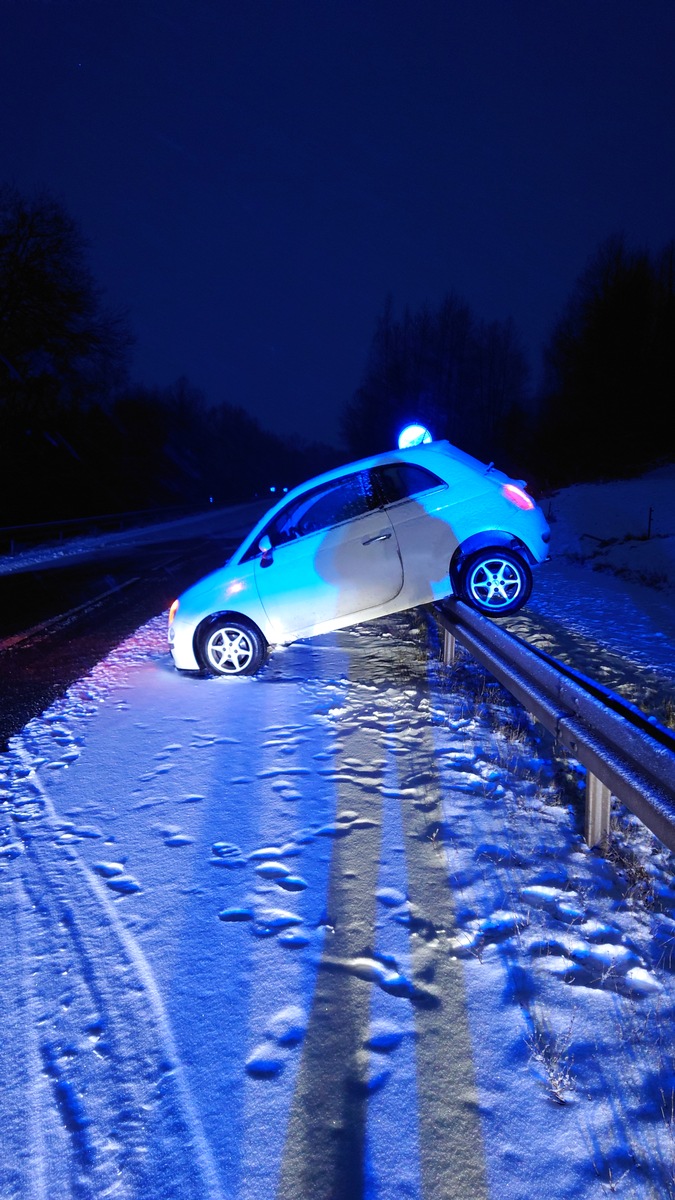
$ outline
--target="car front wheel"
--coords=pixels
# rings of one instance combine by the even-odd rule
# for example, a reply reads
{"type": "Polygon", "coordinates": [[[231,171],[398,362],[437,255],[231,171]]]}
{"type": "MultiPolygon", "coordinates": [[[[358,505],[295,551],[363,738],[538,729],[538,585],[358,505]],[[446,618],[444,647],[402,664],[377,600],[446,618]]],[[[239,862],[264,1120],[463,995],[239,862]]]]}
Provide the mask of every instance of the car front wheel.
{"type": "Polygon", "coordinates": [[[462,565],[459,577],[459,597],[481,612],[490,616],[504,615],[515,612],[523,606],[529,598],[532,587],[532,575],[528,564],[518,555],[513,552],[496,548],[479,551],[469,556],[462,565]]]}
{"type": "Polygon", "coordinates": [[[211,673],[218,675],[234,676],[253,675],[258,671],[265,658],[265,644],[261,634],[251,625],[235,619],[223,618],[210,626],[203,635],[201,641],[201,650],[204,664],[211,673]]]}

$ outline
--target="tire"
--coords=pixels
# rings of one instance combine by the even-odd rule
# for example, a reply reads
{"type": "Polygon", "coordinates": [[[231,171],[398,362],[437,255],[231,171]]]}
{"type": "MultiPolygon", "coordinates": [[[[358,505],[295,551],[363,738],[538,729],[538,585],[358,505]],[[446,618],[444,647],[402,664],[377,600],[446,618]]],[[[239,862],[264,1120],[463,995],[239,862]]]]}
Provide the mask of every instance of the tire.
{"type": "Polygon", "coordinates": [[[214,675],[237,676],[252,675],[256,673],[264,662],[266,650],[264,639],[258,630],[251,624],[237,618],[221,618],[209,626],[202,635],[200,646],[202,660],[207,670],[214,675]]]}
{"type": "Polygon", "coordinates": [[[459,576],[459,596],[476,610],[491,617],[505,615],[516,612],[527,602],[532,590],[532,575],[529,565],[515,552],[499,548],[486,548],[469,556],[461,566],[459,576]]]}

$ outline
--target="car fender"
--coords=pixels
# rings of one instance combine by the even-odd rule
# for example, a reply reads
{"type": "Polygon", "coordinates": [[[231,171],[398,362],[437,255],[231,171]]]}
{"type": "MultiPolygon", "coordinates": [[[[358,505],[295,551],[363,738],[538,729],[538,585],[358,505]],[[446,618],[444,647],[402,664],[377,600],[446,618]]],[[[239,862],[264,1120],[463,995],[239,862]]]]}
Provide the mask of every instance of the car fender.
{"type": "Polygon", "coordinates": [[[501,546],[515,551],[521,555],[529,564],[534,565],[537,561],[524,542],[513,534],[503,530],[487,530],[475,534],[464,540],[457,548],[451,560],[450,571],[453,581],[457,580],[460,572],[462,561],[468,556],[481,549],[501,546]]]}
{"type": "Polygon", "coordinates": [[[222,619],[232,619],[255,628],[261,634],[266,649],[269,644],[264,632],[252,617],[245,613],[232,609],[225,609],[221,611],[213,612],[202,619],[195,629],[193,637],[193,647],[196,660],[201,663],[200,644],[205,632],[222,619]]]}

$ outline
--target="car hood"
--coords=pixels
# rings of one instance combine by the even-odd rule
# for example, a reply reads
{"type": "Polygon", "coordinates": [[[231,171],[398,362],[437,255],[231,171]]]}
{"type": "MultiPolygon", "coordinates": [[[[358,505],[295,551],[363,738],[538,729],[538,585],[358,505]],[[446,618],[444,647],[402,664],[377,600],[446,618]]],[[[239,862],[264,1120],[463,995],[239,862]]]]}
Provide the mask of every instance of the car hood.
{"type": "Polygon", "coordinates": [[[233,567],[231,559],[221,567],[203,577],[180,595],[179,599],[181,608],[185,609],[194,606],[201,607],[206,598],[215,592],[221,594],[227,586],[242,570],[241,565],[233,567]]]}

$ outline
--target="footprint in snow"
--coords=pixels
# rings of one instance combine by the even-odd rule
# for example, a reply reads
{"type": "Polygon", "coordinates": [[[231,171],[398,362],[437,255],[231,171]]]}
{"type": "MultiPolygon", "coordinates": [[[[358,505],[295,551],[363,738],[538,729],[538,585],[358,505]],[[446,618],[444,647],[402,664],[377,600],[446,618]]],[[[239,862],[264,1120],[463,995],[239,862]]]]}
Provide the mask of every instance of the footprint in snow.
{"type": "Polygon", "coordinates": [[[478,953],[487,946],[501,943],[513,936],[528,925],[528,918],[524,914],[505,910],[497,910],[484,919],[470,921],[467,927],[449,940],[449,949],[452,954],[461,956],[478,953]]]}
{"type": "Polygon", "coordinates": [[[287,801],[294,801],[302,799],[302,793],[292,784],[286,779],[275,782],[271,786],[273,791],[279,794],[280,798],[287,801]]]}
{"type": "Polygon", "coordinates": [[[386,907],[392,908],[399,907],[408,901],[406,895],[398,889],[388,887],[384,887],[377,890],[376,895],[377,900],[386,907]]]}
{"type": "Polygon", "coordinates": [[[252,1052],[246,1061],[245,1068],[249,1075],[258,1079],[272,1079],[278,1076],[284,1068],[288,1053],[300,1045],[305,1035],[307,1022],[306,1013],[296,1005],[289,1005],[274,1015],[268,1023],[264,1039],[252,1052]]]}
{"type": "Polygon", "coordinates": [[[246,861],[239,846],[235,844],[224,842],[217,842],[212,845],[211,851],[212,855],[210,861],[211,865],[228,868],[242,868],[246,866],[246,861]]]}
{"type": "Polygon", "coordinates": [[[264,861],[259,863],[255,868],[257,874],[266,879],[278,880],[290,874],[290,870],[282,863],[275,861],[264,861]]]}
{"type": "Polygon", "coordinates": [[[218,914],[218,918],[225,923],[242,923],[253,920],[253,912],[250,908],[240,907],[231,907],[223,910],[218,914]]]}
{"type": "Polygon", "coordinates": [[[366,1049],[361,1049],[354,1054],[347,1077],[349,1087],[351,1091],[363,1096],[370,1095],[379,1090],[388,1082],[392,1073],[388,1066],[383,1066],[376,1056],[371,1055],[366,1049]]]}
{"type": "Polygon", "coordinates": [[[308,884],[302,877],[292,874],[288,867],[278,861],[261,861],[255,868],[257,874],[263,878],[271,880],[279,886],[289,891],[301,891],[306,889],[308,884]]]}
{"type": "Polygon", "coordinates": [[[150,782],[158,776],[169,772],[172,768],[172,764],[164,764],[166,765],[159,766],[153,770],[143,774],[138,778],[142,782],[150,782]]]}
{"type": "Polygon", "coordinates": [[[326,957],[322,960],[322,968],[335,971],[345,972],[365,981],[375,983],[389,994],[410,1000],[414,1003],[428,1007],[435,1007],[438,1003],[437,997],[431,992],[418,987],[400,971],[393,956],[385,955],[374,957],[365,954],[349,959],[342,959],[326,957]]]}
{"type": "Polygon", "coordinates": [[[289,875],[275,880],[278,886],[288,891],[297,892],[305,890],[308,886],[308,882],[300,876],[294,875],[289,875]]]}
{"type": "Polygon", "coordinates": [[[365,1048],[381,1054],[388,1054],[394,1051],[402,1042],[404,1035],[403,1031],[391,1022],[383,1019],[372,1021],[370,1034],[363,1044],[365,1048]]]}
{"type": "Polygon", "coordinates": [[[578,903],[577,893],[570,891],[564,891],[558,888],[542,885],[532,885],[521,888],[521,896],[532,906],[542,908],[554,917],[565,923],[576,922],[585,915],[583,907],[578,903]]]}
{"type": "Polygon", "coordinates": [[[263,1080],[270,1080],[277,1077],[285,1067],[285,1061],[274,1043],[263,1042],[256,1047],[245,1062],[245,1070],[252,1078],[263,1080]]]}
{"type": "Polygon", "coordinates": [[[269,860],[274,860],[286,857],[297,855],[301,853],[301,847],[294,842],[289,842],[279,846],[269,846],[260,848],[253,851],[247,856],[250,862],[269,860]]]}
{"type": "Polygon", "coordinates": [[[164,844],[168,847],[172,848],[184,846],[189,844],[193,844],[194,840],[193,838],[181,832],[167,835],[164,840],[164,844]]]}
{"type": "Polygon", "coordinates": [[[560,947],[560,957],[550,963],[552,972],[561,976],[565,982],[597,987],[634,997],[662,991],[661,983],[645,966],[641,957],[627,945],[614,942],[591,944],[576,941],[569,945],[560,947]]]}
{"type": "Polygon", "coordinates": [[[301,1043],[305,1035],[307,1024],[307,1015],[299,1006],[289,1005],[278,1012],[270,1019],[266,1031],[266,1036],[275,1041],[281,1046],[294,1047],[301,1043]]]}
{"type": "Polygon", "coordinates": [[[119,875],[106,880],[107,887],[123,896],[141,891],[141,885],[131,875],[119,875]]]}
{"type": "MultiPolygon", "coordinates": [[[[58,843],[62,845],[88,839],[95,839],[104,837],[102,832],[94,827],[82,826],[84,827],[65,826],[60,833],[58,839],[58,843]]],[[[19,814],[16,814],[14,819],[18,819],[19,814]]]]}
{"type": "Polygon", "coordinates": [[[296,776],[301,775],[305,776],[311,773],[309,768],[303,767],[297,767],[281,766],[283,767],[272,768],[258,772],[258,778],[263,779],[271,779],[280,776],[291,775],[296,776]]]}
{"type": "Polygon", "coordinates": [[[271,937],[280,934],[289,929],[302,924],[302,918],[295,914],[276,909],[260,911],[256,914],[250,930],[256,937],[263,938],[271,937]]]}
{"type": "Polygon", "coordinates": [[[281,932],[277,937],[278,944],[287,949],[302,949],[306,947],[310,944],[310,940],[309,936],[294,929],[290,929],[281,932]]]}
{"type": "Polygon", "coordinates": [[[21,845],[17,843],[8,842],[1,846],[0,847],[0,859],[6,862],[10,861],[20,856],[23,851],[21,845]]]}
{"type": "Polygon", "coordinates": [[[582,966],[592,974],[601,975],[607,972],[622,974],[635,967],[644,965],[642,960],[632,951],[624,945],[613,943],[590,945],[582,942],[572,945],[567,952],[571,960],[582,966]]]}
{"type": "Polygon", "coordinates": [[[126,868],[122,862],[103,861],[92,864],[93,871],[104,878],[107,879],[119,876],[124,874],[126,868]]]}

